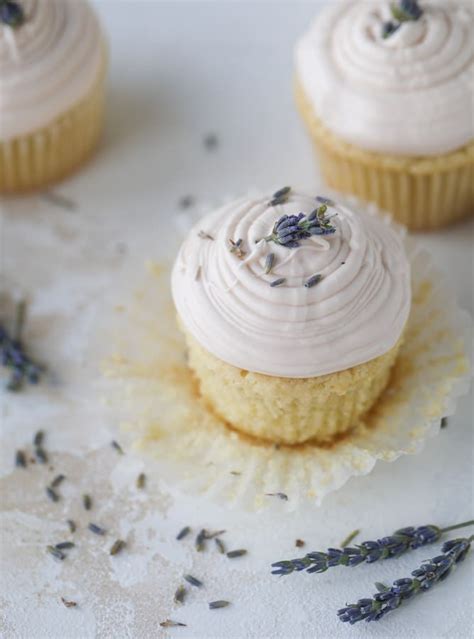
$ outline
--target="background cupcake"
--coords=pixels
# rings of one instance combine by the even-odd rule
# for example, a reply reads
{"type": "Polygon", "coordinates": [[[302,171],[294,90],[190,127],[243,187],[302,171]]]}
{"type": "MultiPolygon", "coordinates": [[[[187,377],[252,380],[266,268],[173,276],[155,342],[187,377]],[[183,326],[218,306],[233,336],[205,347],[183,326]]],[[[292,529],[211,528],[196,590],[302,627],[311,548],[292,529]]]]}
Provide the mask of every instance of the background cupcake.
{"type": "Polygon", "coordinates": [[[310,440],[329,441],[355,424],[358,418],[370,408],[388,383],[410,308],[410,270],[401,239],[385,220],[366,213],[356,213],[331,201],[298,193],[284,191],[276,197],[242,198],[205,217],[190,233],[177,258],[172,277],[173,296],[189,349],[189,363],[199,381],[201,393],[213,410],[238,430],[267,440],[292,444],[310,440]]]}
{"type": "Polygon", "coordinates": [[[474,121],[472,115],[474,64],[474,18],[471,4],[458,0],[430,0],[419,5],[413,0],[397,3],[357,1],[334,3],[319,15],[296,49],[296,94],[298,107],[308,127],[320,158],[322,171],[327,183],[342,191],[351,192],[378,204],[412,229],[426,229],[438,227],[472,212],[474,208],[474,121]]]}
{"type": "Polygon", "coordinates": [[[18,2],[0,2],[0,192],[16,192],[41,187],[66,175],[84,161],[96,144],[101,128],[104,97],[104,81],[106,65],[105,44],[97,19],[89,5],[81,0],[18,0],[18,2]]]}

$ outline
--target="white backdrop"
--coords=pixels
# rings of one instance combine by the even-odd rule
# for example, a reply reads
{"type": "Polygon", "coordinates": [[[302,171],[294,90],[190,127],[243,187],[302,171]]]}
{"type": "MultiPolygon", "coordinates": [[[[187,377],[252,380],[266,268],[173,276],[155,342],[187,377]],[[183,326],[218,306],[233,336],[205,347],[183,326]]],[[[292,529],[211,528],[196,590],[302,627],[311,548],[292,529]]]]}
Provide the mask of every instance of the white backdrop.
{"type": "MultiPolygon", "coordinates": [[[[130,452],[120,458],[110,447],[111,438],[121,438],[99,400],[98,362],[89,350],[104,312],[104,297],[120,282],[123,266],[141,268],[146,259],[171,259],[178,239],[174,221],[182,196],[190,195],[203,207],[256,186],[315,183],[315,169],[310,147],[294,109],[292,97],[292,46],[319,5],[293,2],[115,2],[102,0],[96,3],[108,35],[111,62],[106,133],[101,149],[83,171],[55,189],[78,203],[75,212],[61,209],[39,196],[1,201],[1,261],[4,289],[28,295],[31,302],[28,335],[36,353],[54,369],[56,381],[18,396],[2,395],[1,563],[2,637],[35,639],[111,637],[264,638],[356,637],[469,639],[472,635],[473,558],[468,558],[451,579],[378,624],[345,627],[335,617],[336,608],[373,592],[373,582],[407,576],[417,564],[437,551],[426,547],[394,562],[278,579],[269,575],[270,562],[296,555],[294,539],[306,539],[304,551],[337,545],[354,527],[362,530],[360,539],[376,538],[405,525],[431,523],[444,525],[473,517],[473,396],[463,398],[449,424],[417,457],[404,457],[394,464],[378,464],[370,476],[354,479],[322,505],[288,516],[277,500],[272,511],[256,515],[232,512],[198,499],[173,494],[159,481],[159,469],[130,452]],[[213,552],[196,555],[190,541],[178,544],[173,537],[185,523],[194,527],[225,528],[228,548],[247,547],[249,556],[231,562],[213,552]],[[13,469],[14,450],[27,444],[39,427],[45,428],[53,468],[13,469]],[[44,552],[46,544],[68,537],[64,522],[69,516],[81,523],[67,561],[57,563],[44,552]],[[182,609],[173,605],[173,594],[185,571],[204,580],[206,589],[192,592],[182,609]],[[94,495],[95,507],[89,517],[111,530],[105,541],[83,530],[87,521],[79,499],[84,491],[94,495]],[[67,474],[59,504],[48,503],[43,487],[57,471],[67,474]],[[109,557],[106,550],[117,536],[126,537],[130,547],[121,556],[109,557]],[[134,489],[135,477],[143,468],[151,478],[145,492],[134,489]],[[201,143],[207,132],[216,132],[220,145],[211,153],[201,143]],[[206,602],[223,598],[233,602],[226,610],[209,611],[206,602]],[[157,624],[170,616],[188,626],[164,631],[157,624]],[[60,596],[78,601],[76,609],[64,608],[60,596]]],[[[460,303],[472,313],[473,221],[419,239],[449,276],[460,303]]]]}

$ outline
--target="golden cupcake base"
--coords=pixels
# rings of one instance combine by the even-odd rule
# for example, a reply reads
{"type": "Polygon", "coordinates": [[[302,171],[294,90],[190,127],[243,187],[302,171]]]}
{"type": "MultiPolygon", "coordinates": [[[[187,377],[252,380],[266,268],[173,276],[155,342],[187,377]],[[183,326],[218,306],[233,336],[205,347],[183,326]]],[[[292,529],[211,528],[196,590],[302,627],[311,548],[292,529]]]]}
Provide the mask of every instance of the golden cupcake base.
{"type": "Polygon", "coordinates": [[[101,133],[105,99],[104,83],[106,68],[106,58],[104,53],[104,61],[95,83],[90,91],[81,101],[44,128],[24,136],[0,142],[0,194],[16,194],[42,188],[65,177],[81,165],[90,155],[96,146],[101,133]]]}
{"type": "Polygon", "coordinates": [[[185,332],[189,358],[188,362],[199,383],[200,393],[212,410],[232,427],[241,432],[266,441],[283,444],[293,445],[310,441],[323,444],[330,442],[353,427],[358,421],[373,405],[386,387],[401,344],[401,340],[387,353],[368,362],[343,371],[318,377],[299,379],[268,376],[239,369],[222,361],[203,348],[189,333],[185,332]]]}
{"type": "Polygon", "coordinates": [[[328,186],[342,192],[353,194],[367,201],[374,202],[382,209],[390,212],[397,221],[413,230],[427,230],[441,227],[464,217],[474,212],[474,141],[456,151],[434,157],[408,157],[383,155],[363,150],[345,142],[328,130],[316,115],[300,83],[296,82],[295,94],[297,106],[313,140],[320,163],[322,175],[328,186]]]}

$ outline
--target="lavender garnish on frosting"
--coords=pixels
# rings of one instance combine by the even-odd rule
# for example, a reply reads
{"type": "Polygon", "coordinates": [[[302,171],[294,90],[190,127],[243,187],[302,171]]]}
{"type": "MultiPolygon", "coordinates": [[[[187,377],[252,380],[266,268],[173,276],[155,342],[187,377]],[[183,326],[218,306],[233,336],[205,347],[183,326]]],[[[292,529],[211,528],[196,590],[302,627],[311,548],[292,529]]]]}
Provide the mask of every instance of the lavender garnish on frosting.
{"type": "Polygon", "coordinates": [[[385,39],[397,31],[404,22],[415,21],[422,17],[423,11],[420,7],[417,0],[401,0],[397,3],[392,3],[390,7],[393,19],[384,23],[382,29],[382,37],[385,39]]]}
{"type": "Polygon", "coordinates": [[[230,248],[230,252],[236,255],[239,259],[243,259],[246,254],[246,253],[243,249],[243,239],[241,238],[236,241],[229,239],[230,248]]]}
{"type": "Polygon", "coordinates": [[[264,238],[267,243],[271,241],[288,248],[295,248],[300,246],[300,240],[308,238],[314,235],[326,235],[333,234],[336,230],[326,215],[329,206],[334,204],[326,198],[317,197],[316,200],[325,202],[315,209],[308,215],[302,212],[297,215],[283,215],[276,222],[270,235],[264,238]]]}
{"type": "Polygon", "coordinates": [[[20,4],[11,0],[0,0],[0,23],[11,27],[16,28],[20,26],[24,23],[25,19],[25,15],[23,10],[20,4]]]}

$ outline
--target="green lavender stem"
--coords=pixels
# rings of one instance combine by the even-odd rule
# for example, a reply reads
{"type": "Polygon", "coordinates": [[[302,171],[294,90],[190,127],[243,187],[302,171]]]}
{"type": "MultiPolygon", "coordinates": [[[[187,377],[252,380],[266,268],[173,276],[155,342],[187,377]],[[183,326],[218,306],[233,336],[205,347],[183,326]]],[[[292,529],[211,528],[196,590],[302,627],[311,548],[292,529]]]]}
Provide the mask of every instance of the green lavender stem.
{"type": "Polygon", "coordinates": [[[394,582],[390,589],[380,584],[376,584],[378,591],[372,598],[360,599],[357,603],[348,605],[337,612],[338,618],[343,622],[353,624],[363,620],[368,622],[380,620],[387,614],[400,606],[413,596],[428,590],[437,583],[445,579],[450,575],[457,564],[464,560],[470,548],[471,543],[474,539],[474,535],[470,537],[451,540],[445,543],[442,548],[442,554],[432,559],[422,563],[420,567],[411,573],[412,577],[399,579],[394,582]]]}
{"type": "Polygon", "coordinates": [[[352,567],[364,563],[372,563],[380,560],[397,557],[406,552],[437,541],[442,535],[450,531],[465,527],[474,525],[474,519],[443,528],[433,525],[428,525],[417,527],[408,527],[397,530],[393,535],[374,541],[366,541],[354,547],[345,547],[341,549],[330,548],[325,552],[312,552],[301,558],[281,561],[272,564],[272,574],[281,575],[288,575],[295,571],[301,571],[305,570],[309,573],[321,573],[334,566],[347,566],[352,567]]]}

